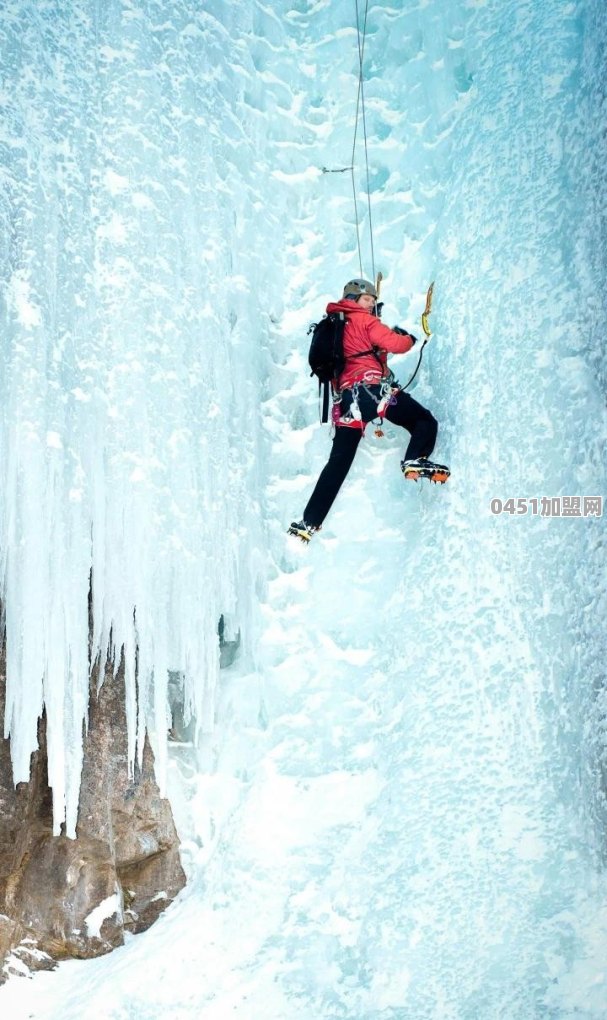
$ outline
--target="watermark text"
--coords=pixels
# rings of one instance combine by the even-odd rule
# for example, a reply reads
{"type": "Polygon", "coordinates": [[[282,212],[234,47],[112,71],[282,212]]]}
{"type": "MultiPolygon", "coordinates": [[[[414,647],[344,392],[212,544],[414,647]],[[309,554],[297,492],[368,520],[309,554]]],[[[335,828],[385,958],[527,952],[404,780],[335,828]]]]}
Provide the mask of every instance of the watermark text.
{"type": "Polygon", "coordinates": [[[597,517],[602,517],[603,509],[603,496],[560,496],[554,497],[542,496],[529,498],[521,497],[510,497],[503,500],[496,497],[491,500],[490,505],[491,513],[496,516],[504,514],[515,516],[529,515],[544,517],[580,518],[597,517]]]}

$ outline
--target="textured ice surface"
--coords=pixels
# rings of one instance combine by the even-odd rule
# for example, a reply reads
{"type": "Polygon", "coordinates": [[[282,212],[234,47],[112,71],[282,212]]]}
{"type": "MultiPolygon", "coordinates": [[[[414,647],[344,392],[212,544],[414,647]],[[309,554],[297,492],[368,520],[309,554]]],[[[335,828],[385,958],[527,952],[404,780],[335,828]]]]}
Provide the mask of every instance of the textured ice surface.
{"type": "Polygon", "coordinates": [[[68,832],[74,830],[81,760],[81,733],[88,695],[88,587],[92,577],[93,658],[111,648],[117,664],[124,649],[131,760],[141,751],[144,720],[152,727],[162,776],[165,751],[167,669],[185,672],[187,699],[202,729],[211,726],[218,661],[217,625],[221,612],[234,628],[246,617],[259,570],[259,403],[271,317],[282,304],[274,266],[260,258],[276,230],[276,215],[262,203],[270,170],[256,144],[257,111],[250,106],[261,91],[245,41],[256,15],[221,3],[214,14],[188,3],[103,3],[7,3],[3,9],[2,232],[3,326],[0,460],[3,472],[1,533],[3,596],[6,606],[8,693],[5,732],[10,733],[16,781],[26,780],[43,702],[48,718],[50,778],[58,827],[67,811],[68,832]]]}
{"type": "MultiPolygon", "coordinates": [[[[607,1010],[603,779],[605,566],[603,520],[491,516],[490,498],[605,494],[604,8],[599,2],[430,2],[371,7],[365,61],[377,267],[385,273],[385,319],[416,328],[427,283],[436,278],[433,338],[415,394],[442,422],[437,457],[453,467],[448,487],[402,486],[400,435],[365,440],[345,489],[324,529],[307,550],[285,545],[284,527],[303,506],[328,449],[305,364],[305,327],[359,268],[348,176],[319,172],[350,161],[357,55],[351,13],[338,4],[242,5],[108,4],[94,45],[88,20],[72,14],[69,54],[79,82],[58,86],[60,60],[41,59],[18,108],[42,116],[50,98],[75,119],[87,69],[91,112],[105,125],[107,162],[95,187],[95,237],[86,256],[86,229],[76,229],[76,252],[94,281],[80,288],[63,268],[56,297],[83,293],[87,318],[70,327],[86,350],[83,370],[65,341],[58,370],[50,354],[32,367],[32,351],[52,350],[59,334],[46,325],[48,284],[25,270],[13,280],[7,367],[25,395],[3,409],[13,542],[33,535],[26,564],[7,559],[12,635],[56,609],[66,633],[64,646],[22,643],[33,688],[48,646],[60,672],[77,633],[66,628],[86,592],[91,555],[98,574],[99,637],[134,650],[133,606],[148,668],[190,666],[193,697],[211,705],[204,687],[218,610],[233,606],[250,613],[256,654],[226,673],[216,705],[218,727],[177,800],[193,878],[161,923],[108,958],[3,988],[0,1007],[15,1018],[136,1020],[239,1017],[258,1020],[604,1020],[607,1010]],[[238,411],[214,417],[211,381],[228,367],[238,411]],[[265,521],[259,556],[249,532],[261,510],[265,521]],[[65,482],[83,493],[71,506],[56,488],[65,482]],[[69,449],[79,450],[80,482],[70,476],[69,449]],[[254,573],[268,577],[267,592],[243,582],[254,573]],[[42,523],[53,518],[63,528],[61,545],[42,523]],[[42,104],[39,82],[52,73],[53,86],[42,104]]],[[[17,661],[12,698],[24,750],[37,712],[24,695],[17,661]]],[[[60,211],[63,192],[45,201],[28,194],[23,229],[60,211]]],[[[50,274],[37,233],[31,257],[50,274]]],[[[96,167],[102,142],[98,129],[88,140],[96,167]]],[[[411,356],[393,364],[404,379],[415,365],[411,356]]],[[[370,273],[367,223],[363,221],[364,273],[370,273]]],[[[46,5],[47,29],[56,31],[58,11],[46,5]]],[[[153,685],[162,715],[164,688],[153,685]]]]}

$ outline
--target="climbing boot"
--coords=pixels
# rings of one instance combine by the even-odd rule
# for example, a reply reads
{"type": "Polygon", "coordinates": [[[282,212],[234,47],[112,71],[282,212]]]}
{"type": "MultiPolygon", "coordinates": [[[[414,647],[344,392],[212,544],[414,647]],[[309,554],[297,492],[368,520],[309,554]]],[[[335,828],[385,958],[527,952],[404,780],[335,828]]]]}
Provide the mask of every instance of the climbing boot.
{"type": "Polygon", "coordinates": [[[308,544],[314,533],[320,530],[320,527],[309,525],[303,520],[296,522],[292,522],[288,530],[288,534],[298,538],[308,544]]]}
{"type": "Polygon", "coordinates": [[[447,466],[438,464],[424,457],[420,457],[413,460],[402,460],[401,467],[405,479],[416,481],[422,478],[427,478],[431,481],[440,484],[444,484],[450,476],[450,470],[447,466]]]}

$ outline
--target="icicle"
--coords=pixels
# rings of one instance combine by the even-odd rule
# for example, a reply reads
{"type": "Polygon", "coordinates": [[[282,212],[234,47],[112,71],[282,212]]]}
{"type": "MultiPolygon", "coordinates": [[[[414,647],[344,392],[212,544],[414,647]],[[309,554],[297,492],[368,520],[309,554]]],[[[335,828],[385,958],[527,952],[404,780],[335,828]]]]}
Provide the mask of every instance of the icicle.
{"type": "MultiPolygon", "coordinates": [[[[3,257],[3,369],[0,380],[0,451],[3,503],[0,513],[0,549],[7,636],[7,707],[4,732],[10,734],[15,781],[27,780],[43,706],[47,717],[49,777],[54,796],[55,828],[75,832],[89,688],[89,585],[93,623],[92,659],[118,667],[123,655],[130,769],[142,758],[146,727],[153,733],[160,773],[166,759],[168,670],[184,673],[188,707],[204,727],[211,725],[218,664],[217,620],[224,610],[238,615],[254,589],[239,582],[247,568],[246,536],[261,526],[246,511],[259,492],[249,431],[259,415],[260,333],[266,327],[265,295],[269,289],[257,252],[240,250],[241,225],[257,182],[255,142],[243,122],[259,112],[233,107],[241,85],[218,22],[202,49],[188,31],[206,15],[185,5],[172,6],[170,23],[155,24],[155,9],[145,18],[122,18],[113,5],[97,10],[95,24],[78,9],[53,2],[42,11],[26,1],[6,24],[8,123],[13,141],[3,152],[3,181],[11,202],[0,209],[10,247],[3,257]],[[206,77],[210,48],[222,67],[218,80],[206,77]],[[229,275],[234,252],[238,252],[238,270],[229,275]]],[[[270,216],[258,238],[269,250],[276,227],[270,216]]]]}

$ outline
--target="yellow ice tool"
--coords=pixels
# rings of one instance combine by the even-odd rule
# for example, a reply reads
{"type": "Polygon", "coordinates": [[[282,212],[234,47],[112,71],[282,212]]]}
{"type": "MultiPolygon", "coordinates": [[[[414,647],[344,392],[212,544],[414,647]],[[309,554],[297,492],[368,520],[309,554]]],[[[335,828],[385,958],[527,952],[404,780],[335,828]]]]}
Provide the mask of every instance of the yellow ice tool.
{"type": "Polygon", "coordinates": [[[429,339],[432,334],[428,323],[428,319],[432,308],[432,303],[434,282],[432,282],[429,287],[427,292],[425,309],[421,317],[421,322],[426,338],[429,339]]]}

